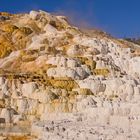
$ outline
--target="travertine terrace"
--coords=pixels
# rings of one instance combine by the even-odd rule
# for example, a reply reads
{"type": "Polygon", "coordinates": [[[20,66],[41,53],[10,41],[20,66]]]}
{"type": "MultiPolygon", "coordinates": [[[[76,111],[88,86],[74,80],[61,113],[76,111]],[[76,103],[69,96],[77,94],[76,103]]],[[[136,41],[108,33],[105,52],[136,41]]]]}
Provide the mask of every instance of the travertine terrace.
{"type": "Polygon", "coordinates": [[[140,140],[140,46],[120,39],[116,39],[102,32],[81,30],[69,24],[65,16],[56,16],[43,11],[31,11],[30,13],[24,14],[11,14],[3,12],[0,13],[0,133],[1,135],[0,140],[28,139],[39,140],[140,140]]]}

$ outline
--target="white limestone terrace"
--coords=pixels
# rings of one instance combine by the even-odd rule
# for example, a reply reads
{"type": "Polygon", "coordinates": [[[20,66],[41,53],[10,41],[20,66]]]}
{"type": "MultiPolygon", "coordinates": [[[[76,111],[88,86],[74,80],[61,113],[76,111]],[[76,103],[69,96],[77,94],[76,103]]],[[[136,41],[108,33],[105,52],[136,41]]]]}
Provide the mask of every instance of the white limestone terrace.
{"type": "Polygon", "coordinates": [[[131,43],[127,46],[124,42],[114,38],[97,34],[96,37],[89,36],[82,32],[77,28],[70,25],[69,24],[64,16],[55,16],[43,11],[32,11],[28,14],[22,15],[16,24],[17,26],[21,26],[25,25],[29,27],[34,31],[31,36],[31,41],[29,41],[24,49],[14,51],[8,56],[0,59],[0,69],[5,68],[13,71],[11,64],[15,64],[14,62],[20,62],[20,66],[18,70],[23,72],[26,71],[35,72],[33,71],[46,67],[45,72],[40,76],[47,77],[45,81],[52,83],[47,85],[41,85],[34,81],[29,81],[30,77],[24,80],[18,79],[9,79],[3,76],[0,77],[0,124],[5,126],[10,125],[24,126],[26,123],[31,129],[31,135],[36,135],[37,136],[36,140],[140,140],[140,57],[139,53],[135,53],[140,46],[131,43]],[[21,62],[21,52],[24,51],[37,51],[37,55],[33,56],[33,60],[21,62]],[[31,24],[34,21],[38,28],[37,32],[31,24]]]}

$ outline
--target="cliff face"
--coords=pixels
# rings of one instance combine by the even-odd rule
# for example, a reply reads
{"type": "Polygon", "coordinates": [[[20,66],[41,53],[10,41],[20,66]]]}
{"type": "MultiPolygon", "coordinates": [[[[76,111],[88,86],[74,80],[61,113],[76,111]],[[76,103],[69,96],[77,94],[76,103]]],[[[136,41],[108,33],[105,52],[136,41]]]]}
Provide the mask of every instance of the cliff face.
{"type": "Polygon", "coordinates": [[[99,31],[84,31],[70,25],[65,17],[52,15],[43,11],[32,11],[28,14],[16,14],[0,13],[0,124],[4,127],[9,125],[21,127],[32,127],[32,134],[38,136],[42,139],[65,139],[70,138],[77,139],[85,136],[85,139],[99,139],[101,135],[98,129],[102,130],[103,135],[103,139],[115,139],[118,134],[118,140],[130,137],[129,134],[133,138],[139,138],[139,132],[140,128],[136,125],[139,121],[140,77],[140,46],[123,40],[119,40],[99,31]],[[82,132],[81,129],[83,125],[86,126],[82,132]],[[106,128],[106,132],[101,126],[101,125],[106,128]],[[49,121],[53,121],[53,123],[49,123],[49,121]],[[95,129],[96,133],[92,133],[95,129]],[[75,123],[77,127],[75,130],[75,123]],[[57,130],[56,125],[59,126],[57,130]],[[124,130],[125,134],[122,133],[124,130]]]}

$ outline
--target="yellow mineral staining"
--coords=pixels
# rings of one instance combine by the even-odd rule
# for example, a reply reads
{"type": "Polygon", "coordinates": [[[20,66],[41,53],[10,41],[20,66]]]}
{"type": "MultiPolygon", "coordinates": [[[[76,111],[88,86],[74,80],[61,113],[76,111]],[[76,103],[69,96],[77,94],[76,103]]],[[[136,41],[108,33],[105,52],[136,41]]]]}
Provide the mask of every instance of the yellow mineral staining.
{"type": "Polygon", "coordinates": [[[31,40],[27,38],[25,38],[23,39],[17,40],[17,42],[15,44],[17,50],[23,49],[26,48],[27,42],[28,44],[31,40]]]}
{"type": "Polygon", "coordinates": [[[53,112],[64,112],[67,113],[65,112],[69,113],[67,112],[72,112],[73,106],[74,105],[70,102],[68,101],[70,100],[66,97],[61,98],[63,99],[57,99],[52,101],[49,107],[49,111],[52,113],[53,112]]]}
{"type": "Polygon", "coordinates": [[[67,31],[68,30],[70,34],[75,35],[76,35],[80,33],[80,30],[76,29],[78,28],[72,27],[67,27],[67,31]]]}
{"type": "Polygon", "coordinates": [[[92,70],[96,68],[96,61],[94,61],[89,59],[85,61],[85,63],[88,67],[89,66],[90,69],[92,70]]]}
{"type": "Polygon", "coordinates": [[[77,96],[78,95],[78,91],[69,91],[68,94],[69,92],[69,97],[72,98],[74,97],[74,99],[76,95],[77,96]]]}
{"type": "Polygon", "coordinates": [[[73,104],[72,103],[68,103],[68,112],[72,112],[73,110],[73,104]]]}
{"type": "Polygon", "coordinates": [[[88,66],[91,70],[94,70],[96,67],[96,61],[90,59],[86,57],[85,57],[78,56],[74,58],[78,58],[76,59],[80,60],[81,64],[83,64],[84,66],[84,64],[88,66]]]}
{"type": "Polygon", "coordinates": [[[120,47],[125,48],[129,48],[130,46],[130,49],[133,45],[132,46],[133,43],[127,41],[122,39],[123,40],[119,39],[121,40],[117,39],[119,40],[113,39],[113,41],[114,43],[119,45],[120,47]]]}
{"type": "Polygon", "coordinates": [[[28,27],[21,27],[18,29],[26,35],[28,35],[32,33],[33,31],[28,27]]]}
{"type": "Polygon", "coordinates": [[[10,54],[14,48],[13,49],[13,44],[12,43],[9,39],[8,37],[10,36],[2,35],[4,34],[0,35],[0,58],[2,58],[10,54]]]}
{"type": "Polygon", "coordinates": [[[1,26],[1,29],[6,32],[11,33],[13,33],[16,29],[17,31],[18,27],[14,25],[10,24],[5,24],[1,26]]]}
{"type": "Polygon", "coordinates": [[[4,108],[5,106],[5,100],[4,99],[0,99],[0,108],[4,108]]]}
{"type": "Polygon", "coordinates": [[[38,53],[38,51],[34,50],[22,50],[21,49],[20,54],[21,57],[27,55],[31,55],[35,53],[38,53]]]}
{"type": "Polygon", "coordinates": [[[30,72],[29,73],[37,71],[39,69],[36,64],[35,61],[31,61],[27,62],[22,62],[21,66],[20,67],[21,71],[24,72],[28,72],[26,73],[30,72]]]}
{"type": "Polygon", "coordinates": [[[19,40],[24,38],[26,35],[24,34],[25,33],[20,30],[17,30],[13,32],[12,36],[13,42],[15,42],[19,40]]]}
{"type": "Polygon", "coordinates": [[[55,47],[49,47],[47,44],[45,47],[46,54],[47,53],[51,54],[56,55],[58,51],[57,51],[55,47]]]}
{"type": "Polygon", "coordinates": [[[78,57],[74,57],[76,58],[82,63],[80,64],[85,64],[86,62],[87,60],[88,62],[88,58],[79,56],[76,56],[78,57]]]}
{"type": "Polygon", "coordinates": [[[10,54],[12,51],[9,45],[10,44],[4,43],[6,44],[0,44],[0,58],[2,58],[10,54]]]}
{"type": "Polygon", "coordinates": [[[44,38],[46,39],[43,39],[41,43],[44,44],[45,44],[49,45],[49,41],[48,38],[44,38]]]}
{"type": "Polygon", "coordinates": [[[29,56],[31,55],[25,55],[27,56],[23,56],[22,59],[23,62],[27,62],[34,61],[37,57],[35,55],[29,56]]]}
{"type": "Polygon", "coordinates": [[[105,68],[103,69],[96,69],[93,71],[95,74],[96,75],[100,75],[105,76],[105,77],[109,75],[110,72],[109,69],[105,68]]]}
{"type": "Polygon", "coordinates": [[[25,17],[23,18],[18,21],[18,25],[21,27],[28,27],[33,31],[36,33],[38,33],[42,30],[38,27],[38,23],[35,21],[27,17],[25,17]]]}
{"type": "Polygon", "coordinates": [[[5,16],[11,16],[11,14],[7,12],[0,12],[0,15],[5,16]]]}
{"type": "Polygon", "coordinates": [[[27,50],[21,50],[20,53],[20,57],[23,62],[27,62],[34,61],[38,56],[38,50],[31,50],[25,51],[27,50]]]}
{"type": "Polygon", "coordinates": [[[61,104],[62,110],[62,112],[70,112],[69,109],[68,102],[64,102],[61,104]]]}
{"type": "Polygon", "coordinates": [[[75,37],[71,34],[67,32],[66,33],[65,37],[66,39],[70,39],[70,40],[74,38],[75,37]]]}
{"type": "Polygon", "coordinates": [[[61,48],[63,56],[64,55],[66,55],[66,53],[68,50],[70,46],[68,45],[63,45],[58,48],[61,48]]]}
{"type": "Polygon", "coordinates": [[[56,111],[55,110],[56,104],[52,102],[48,104],[47,103],[48,113],[52,113],[56,111]]]}
{"type": "Polygon", "coordinates": [[[94,94],[90,89],[84,88],[80,88],[80,93],[79,91],[80,95],[93,95],[94,94]]]}
{"type": "Polygon", "coordinates": [[[30,40],[27,36],[33,32],[30,28],[26,27],[20,27],[20,28],[11,23],[5,23],[0,26],[1,31],[2,29],[2,34],[0,36],[0,58],[2,58],[10,54],[12,51],[22,49],[26,47],[27,41],[29,44],[30,40]]]}
{"type": "Polygon", "coordinates": [[[56,28],[56,29],[61,30],[66,28],[66,25],[61,23],[62,22],[52,20],[48,23],[51,25],[56,28]]]}
{"type": "Polygon", "coordinates": [[[52,105],[51,110],[52,111],[54,111],[54,109],[57,113],[57,111],[60,112],[61,110],[61,100],[60,99],[56,99],[52,101],[50,105],[51,107],[52,105]]]}
{"type": "Polygon", "coordinates": [[[136,57],[140,56],[140,48],[136,48],[135,51],[130,52],[132,53],[132,55],[131,53],[132,57],[136,57]]]}
{"type": "Polygon", "coordinates": [[[16,48],[18,49],[22,49],[26,47],[26,44],[30,42],[32,40],[27,36],[29,35],[33,32],[30,28],[24,27],[20,27],[19,29],[14,31],[12,35],[12,39],[15,44],[16,48]]]}
{"type": "Polygon", "coordinates": [[[75,98],[75,102],[70,102],[69,98],[68,97],[64,97],[61,101],[61,111],[64,112],[68,112],[66,113],[71,112],[72,112],[73,108],[73,104],[77,101],[76,100],[75,98]]]}
{"type": "Polygon", "coordinates": [[[31,75],[32,79],[34,79],[34,77],[39,77],[38,80],[36,78],[35,81],[39,81],[46,85],[51,85],[47,76],[46,72],[49,68],[53,68],[58,67],[56,65],[46,64],[47,65],[43,64],[39,66],[33,61],[28,61],[30,62],[26,62],[22,63],[21,67],[20,67],[22,71],[25,71],[33,74],[33,78],[31,75]]]}
{"type": "Polygon", "coordinates": [[[39,71],[36,72],[42,75],[46,74],[47,76],[46,71],[50,68],[56,68],[58,66],[50,64],[44,64],[46,65],[42,65],[42,67],[40,67],[39,71]]]}
{"type": "Polygon", "coordinates": [[[78,87],[77,83],[73,80],[70,78],[66,78],[68,77],[64,78],[58,78],[50,79],[49,81],[52,85],[52,86],[56,88],[65,89],[69,91],[70,91],[74,88],[78,87]]]}
{"type": "Polygon", "coordinates": [[[68,100],[70,104],[71,103],[73,104],[76,103],[76,99],[77,95],[78,95],[80,94],[76,91],[70,91],[69,94],[68,98],[70,99],[68,100]]]}
{"type": "MultiPolygon", "coordinates": [[[[29,43],[31,39],[28,38],[28,34],[29,36],[33,31],[28,27],[23,27],[25,26],[21,27],[18,27],[15,25],[11,23],[4,23],[6,24],[2,24],[0,27],[1,30],[6,33],[10,35],[9,36],[8,40],[12,42],[14,45],[13,45],[16,50],[22,49],[26,47],[27,42],[29,43]]],[[[9,52],[9,48],[8,51],[6,52],[9,52]]],[[[12,46],[11,49],[13,49],[12,46]]],[[[6,46],[5,48],[7,48],[6,46]]]]}
{"type": "Polygon", "coordinates": [[[34,137],[28,136],[7,136],[6,140],[32,140],[33,138],[34,137]]]}
{"type": "Polygon", "coordinates": [[[24,24],[29,26],[30,26],[30,27],[34,32],[39,33],[40,32],[40,28],[38,26],[35,21],[31,20],[30,20],[24,24]]]}

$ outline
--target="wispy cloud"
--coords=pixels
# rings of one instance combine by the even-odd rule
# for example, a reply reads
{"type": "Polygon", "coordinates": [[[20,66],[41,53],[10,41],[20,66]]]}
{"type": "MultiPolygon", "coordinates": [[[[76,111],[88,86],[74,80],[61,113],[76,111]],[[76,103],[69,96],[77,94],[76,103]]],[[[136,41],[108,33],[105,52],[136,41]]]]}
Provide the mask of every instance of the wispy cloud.
{"type": "Polygon", "coordinates": [[[94,12],[93,8],[94,0],[87,0],[86,5],[82,5],[82,7],[80,7],[80,3],[77,2],[79,1],[72,0],[68,0],[66,4],[65,3],[65,8],[58,9],[54,12],[59,15],[61,14],[62,15],[66,15],[64,16],[68,17],[69,21],[73,24],[79,27],[84,28],[92,28],[94,25],[95,20],[96,22],[94,14],[93,10],[94,12]]]}

